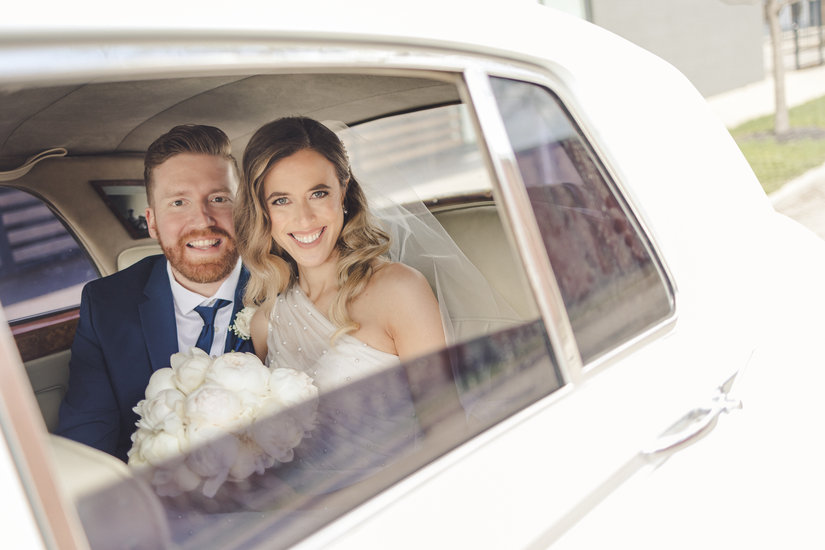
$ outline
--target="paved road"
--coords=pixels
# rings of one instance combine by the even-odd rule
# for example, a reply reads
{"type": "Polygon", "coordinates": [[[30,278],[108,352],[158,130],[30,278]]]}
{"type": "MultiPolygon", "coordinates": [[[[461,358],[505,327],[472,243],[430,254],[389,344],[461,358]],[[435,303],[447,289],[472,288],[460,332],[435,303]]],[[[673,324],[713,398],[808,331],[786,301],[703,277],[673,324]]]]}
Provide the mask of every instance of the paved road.
{"type": "Polygon", "coordinates": [[[825,239],[825,164],[819,168],[811,171],[784,186],[770,197],[776,209],[781,212],[798,221],[818,234],[821,238],[825,239]]]}

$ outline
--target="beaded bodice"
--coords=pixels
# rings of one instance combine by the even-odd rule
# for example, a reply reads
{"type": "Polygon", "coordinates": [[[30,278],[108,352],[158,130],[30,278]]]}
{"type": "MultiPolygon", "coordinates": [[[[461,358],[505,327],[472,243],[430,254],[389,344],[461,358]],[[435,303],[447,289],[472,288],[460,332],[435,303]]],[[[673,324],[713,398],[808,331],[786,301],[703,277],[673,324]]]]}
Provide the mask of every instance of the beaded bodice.
{"type": "Polygon", "coordinates": [[[332,347],[329,340],[337,328],[319,312],[299,287],[293,286],[278,297],[270,315],[269,330],[267,341],[268,347],[267,364],[270,368],[285,367],[300,370],[312,376],[322,393],[367,376],[381,368],[398,364],[399,360],[397,356],[373,348],[349,335],[342,335],[332,347]]]}
{"type": "Polygon", "coordinates": [[[307,493],[323,493],[346,486],[386,466],[396,458],[405,454],[414,446],[417,423],[406,376],[397,356],[375,349],[349,335],[340,336],[332,346],[329,339],[336,329],[334,325],[316,309],[314,305],[298,287],[292,287],[278,297],[270,316],[267,363],[270,368],[288,367],[303,371],[312,377],[319,390],[317,427],[295,450],[295,461],[281,467],[282,478],[296,490],[307,493]]]}

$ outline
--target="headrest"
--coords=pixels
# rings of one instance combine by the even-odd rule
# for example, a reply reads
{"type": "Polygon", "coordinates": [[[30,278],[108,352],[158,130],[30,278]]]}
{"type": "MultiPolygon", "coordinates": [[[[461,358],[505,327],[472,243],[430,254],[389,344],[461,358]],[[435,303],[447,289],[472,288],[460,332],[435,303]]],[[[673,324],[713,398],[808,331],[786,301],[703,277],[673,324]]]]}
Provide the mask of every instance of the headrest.
{"type": "Polygon", "coordinates": [[[162,253],[162,249],[158,243],[152,243],[148,244],[138,245],[126,249],[120,252],[117,258],[117,270],[120,271],[132,265],[145,257],[162,253]]]}

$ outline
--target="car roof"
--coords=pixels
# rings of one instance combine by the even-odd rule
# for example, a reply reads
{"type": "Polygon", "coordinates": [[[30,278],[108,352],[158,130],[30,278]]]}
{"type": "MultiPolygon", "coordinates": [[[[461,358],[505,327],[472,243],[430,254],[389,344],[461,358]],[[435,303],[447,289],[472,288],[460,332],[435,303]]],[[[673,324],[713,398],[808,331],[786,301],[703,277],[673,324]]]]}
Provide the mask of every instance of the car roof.
{"type": "MultiPolygon", "coordinates": [[[[373,117],[458,101],[454,76],[467,68],[505,77],[542,74],[538,81],[549,82],[590,138],[612,144],[612,151],[623,158],[625,171],[650,172],[652,157],[661,165],[683,162],[677,147],[654,136],[671,135],[674,127],[682,128],[679,138],[689,142],[694,134],[706,135],[706,125],[715,117],[702,97],[677,70],[654,55],[589,22],[527,0],[427,0],[399,3],[376,0],[235,2],[220,10],[206,10],[191,3],[152,0],[124,9],[79,2],[42,9],[34,3],[15,2],[0,22],[0,170],[9,169],[46,148],[73,145],[68,155],[102,152],[140,152],[175,123],[196,122],[188,110],[200,104],[210,123],[227,129],[236,152],[244,150],[243,136],[274,117],[286,114],[303,114],[352,124],[373,117]],[[319,79],[310,86],[293,86],[291,97],[254,96],[254,76],[279,71],[285,83],[306,78],[314,65],[319,79]],[[251,93],[242,105],[220,103],[206,109],[206,97],[217,97],[233,86],[251,93]],[[145,86],[157,78],[165,79],[160,94],[166,103],[175,100],[166,87],[180,86],[182,97],[171,105],[154,104],[145,86]],[[105,93],[130,80],[135,92],[114,103],[105,93]],[[372,84],[389,85],[370,102],[368,86],[358,86],[365,74],[372,84]],[[75,89],[64,100],[55,86],[95,86],[97,90],[75,89]],[[108,120],[94,108],[114,110],[116,120],[108,120]],[[48,115],[47,123],[29,124],[28,117],[48,115]],[[349,74],[349,79],[331,80],[330,71],[349,74]],[[351,100],[334,109],[338,97],[349,94],[351,100]],[[132,58],[139,49],[143,65],[135,65],[132,58]],[[416,97],[406,104],[404,87],[416,97]],[[363,52],[350,58],[352,45],[363,52]],[[396,79],[401,68],[409,80],[396,79]],[[359,100],[362,111],[351,107],[359,100]],[[46,88],[31,88],[40,81],[46,88]],[[331,56],[336,62],[322,65],[331,56]]],[[[729,139],[726,130],[716,119],[718,139],[729,139]]]]}
{"type": "Polygon", "coordinates": [[[487,51],[512,58],[525,22],[535,20],[524,11],[547,17],[542,30],[553,35],[578,22],[531,2],[519,0],[502,9],[502,3],[455,0],[445,3],[428,1],[405,4],[359,0],[347,2],[243,2],[225,10],[205,10],[188,3],[147,3],[137,10],[118,12],[80,4],[60,5],[41,11],[29,3],[16,3],[0,24],[0,92],[4,98],[0,111],[0,169],[12,169],[47,148],[62,147],[71,155],[143,153],[152,140],[178,123],[208,123],[225,129],[236,151],[241,151],[252,132],[264,122],[282,116],[299,114],[351,124],[392,114],[459,102],[456,85],[427,78],[355,74],[262,74],[242,71],[230,63],[198,75],[157,74],[158,68],[186,65],[185,53],[175,60],[176,50],[208,43],[217,51],[228,43],[265,44],[312,48],[314,44],[355,43],[406,50],[426,47],[428,51],[476,53],[487,51]],[[135,66],[127,78],[117,72],[130,63],[134,44],[157,49],[155,64],[144,74],[135,66]],[[553,31],[558,16],[568,22],[553,31]],[[44,87],[30,87],[39,80],[44,87]],[[16,88],[15,79],[25,84],[16,88]]]}

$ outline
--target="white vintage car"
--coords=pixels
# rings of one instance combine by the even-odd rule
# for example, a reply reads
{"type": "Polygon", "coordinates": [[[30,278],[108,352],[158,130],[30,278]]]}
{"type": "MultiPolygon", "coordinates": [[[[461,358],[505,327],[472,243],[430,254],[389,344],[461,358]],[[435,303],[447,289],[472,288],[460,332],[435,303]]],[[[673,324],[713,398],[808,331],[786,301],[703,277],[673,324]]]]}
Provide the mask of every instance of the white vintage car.
{"type": "Polygon", "coordinates": [[[0,340],[0,473],[2,545],[9,548],[606,548],[821,548],[825,458],[822,429],[825,245],[811,233],[774,211],[733,140],[686,78],[660,59],[597,27],[529,2],[318,2],[232,3],[217,10],[148,3],[119,16],[67,4],[49,8],[20,2],[0,19],[0,292],[5,319],[0,340]],[[68,362],[82,285],[159,250],[145,232],[142,159],[149,142],[178,123],[206,123],[225,129],[239,158],[252,132],[265,122],[294,113],[346,124],[360,136],[350,147],[357,173],[379,185],[391,180],[415,191],[491,286],[490,295],[450,298],[505,306],[462,319],[449,348],[403,365],[400,372],[415,410],[415,446],[388,453],[385,462],[359,479],[310,496],[267,498],[277,471],[234,489],[235,501],[158,496],[146,478],[107,454],[52,434],[68,378],[68,362]]]}

